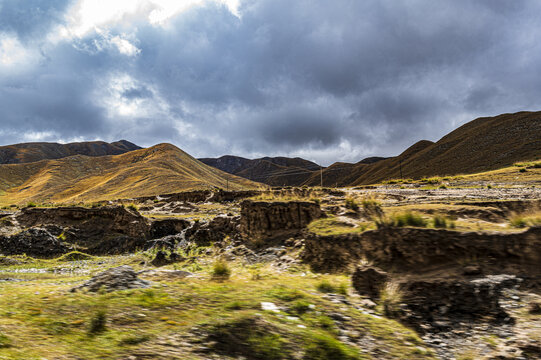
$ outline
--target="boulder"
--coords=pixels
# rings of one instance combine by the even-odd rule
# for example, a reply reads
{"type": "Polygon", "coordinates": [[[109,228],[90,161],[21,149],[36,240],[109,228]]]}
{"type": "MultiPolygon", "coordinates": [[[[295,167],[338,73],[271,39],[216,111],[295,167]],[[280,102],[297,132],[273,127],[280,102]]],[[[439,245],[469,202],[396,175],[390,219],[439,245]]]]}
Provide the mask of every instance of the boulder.
{"type": "Polygon", "coordinates": [[[102,289],[109,292],[111,291],[132,289],[139,288],[146,288],[150,286],[150,282],[138,278],[137,273],[129,266],[124,265],[117,267],[108,269],[94,276],[89,280],[77,287],[72,288],[71,291],[74,292],[80,290],[85,290],[91,292],[96,292],[102,289]]]}

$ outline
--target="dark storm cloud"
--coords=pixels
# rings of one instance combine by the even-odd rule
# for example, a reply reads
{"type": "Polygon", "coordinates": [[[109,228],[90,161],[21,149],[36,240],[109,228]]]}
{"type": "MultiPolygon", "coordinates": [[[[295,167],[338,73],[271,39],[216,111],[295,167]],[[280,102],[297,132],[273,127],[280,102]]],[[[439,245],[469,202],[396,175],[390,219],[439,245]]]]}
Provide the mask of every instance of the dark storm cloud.
{"type": "Polygon", "coordinates": [[[112,140],[122,137],[144,145],[167,141],[175,143],[194,156],[217,156],[228,152],[244,156],[275,155],[302,155],[326,163],[334,161],[357,161],[364,156],[397,154],[421,138],[435,140],[464,122],[476,117],[516,111],[538,109],[541,96],[541,78],[534,76],[541,65],[541,28],[537,19],[541,6],[535,1],[476,0],[431,1],[427,0],[383,1],[241,0],[238,18],[223,4],[209,1],[174,16],[163,26],[150,25],[142,15],[128,17],[71,40],[49,43],[46,30],[63,23],[68,2],[32,1],[24,3],[0,0],[0,33],[15,34],[24,44],[32,33],[38,60],[19,72],[0,70],[1,143],[22,141],[24,132],[53,133],[46,139],[97,138],[112,140]]]}

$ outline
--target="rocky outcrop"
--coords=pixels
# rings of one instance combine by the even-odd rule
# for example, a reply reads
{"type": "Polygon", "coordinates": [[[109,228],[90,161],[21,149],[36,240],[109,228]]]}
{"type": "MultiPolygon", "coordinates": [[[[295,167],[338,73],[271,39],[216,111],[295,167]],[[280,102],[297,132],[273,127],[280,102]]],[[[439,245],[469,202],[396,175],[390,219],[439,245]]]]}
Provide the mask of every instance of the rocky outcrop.
{"type": "Polygon", "coordinates": [[[489,317],[494,321],[510,320],[508,315],[500,305],[499,300],[503,289],[513,287],[519,284],[520,279],[510,275],[495,275],[471,280],[419,280],[402,284],[403,300],[406,306],[407,317],[403,320],[415,326],[424,325],[419,328],[426,329],[428,325],[433,330],[445,330],[451,327],[451,321],[457,322],[464,321],[473,321],[489,317]]]}
{"type": "Polygon", "coordinates": [[[85,290],[91,292],[96,292],[102,289],[106,291],[125,290],[139,288],[145,288],[150,286],[150,282],[138,278],[137,273],[129,266],[123,265],[115,268],[111,268],[96,275],[81,285],[70,290],[73,292],[80,290],[85,290]]]}
{"type": "Polygon", "coordinates": [[[237,236],[240,217],[236,216],[217,216],[207,222],[203,221],[199,221],[193,224],[193,226],[186,230],[185,235],[187,240],[195,243],[199,246],[208,246],[214,243],[221,242],[227,237],[232,237],[237,236]]]}
{"type": "Polygon", "coordinates": [[[41,228],[30,228],[18,234],[7,237],[0,237],[0,253],[7,255],[25,254],[34,257],[39,257],[44,258],[57,256],[73,250],[72,246],[66,244],[46,230],[41,228]]]}
{"type": "Polygon", "coordinates": [[[180,219],[164,219],[162,220],[157,220],[153,221],[150,227],[150,237],[154,239],[159,238],[165,237],[170,235],[174,235],[179,233],[191,226],[191,224],[188,220],[180,219]]]}
{"type": "Polygon", "coordinates": [[[358,261],[364,258],[385,269],[392,266],[405,271],[436,265],[455,264],[462,259],[476,258],[479,262],[489,261],[500,267],[506,264],[514,264],[520,269],[532,274],[539,274],[541,270],[539,266],[541,259],[541,227],[534,227],[520,233],[496,233],[462,232],[446,230],[414,228],[387,228],[369,231],[359,234],[349,234],[334,236],[322,236],[312,235],[306,240],[304,250],[301,256],[304,261],[308,263],[317,271],[343,271],[356,265],[358,261]]]}
{"type": "Polygon", "coordinates": [[[145,218],[135,211],[131,211],[121,206],[107,206],[103,207],[92,208],[74,207],[42,208],[25,208],[15,215],[16,219],[21,226],[26,227],[53,225],[76,229],[77,234],[81,239],[85,237],[92,239],[107,234],[117,234],[124,235],[135,238],[148,238],[150,229],[150,221],[145,218]]]}
{"type": "Polygon", "coordinates": [[[322,212],[319,205],[313,202],[293,201],[289,202],[274,202],[254,201],[246,200],[241,203],[241,215],[240,230],[243,237],[250,240],[260,240],[282,238],[291,236],[297,234],[303,229],[312,221],[323,216],[322,212]]]}
{"type": "Polygon", "coordinates": [[[377,268],[369,266],[358,266],[352,276],[352,285],[355,290],[361,295],[367,296],[373,299],[377,299],[379,296],[381,291],[385,284],[389,279],[389,275],[385,272],[377,268]]]}

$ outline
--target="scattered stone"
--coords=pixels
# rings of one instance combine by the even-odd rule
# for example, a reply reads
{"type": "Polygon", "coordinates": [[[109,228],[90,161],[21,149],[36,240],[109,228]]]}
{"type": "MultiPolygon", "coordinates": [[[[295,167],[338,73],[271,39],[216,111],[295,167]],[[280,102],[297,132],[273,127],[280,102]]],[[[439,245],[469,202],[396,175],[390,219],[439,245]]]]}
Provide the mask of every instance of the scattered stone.
{"type": "Polygon", "coordinates": [[[89,280],[77,287],[71,289],[72,293],[78,290],[86,290],[92,292],[96,292],[102,289],[109,292],[111,291],[132,289],[139,288],[146,288],[150,286],[150,282],[138,278],[136,272],[129,266],[124,265],[118,267],[112,268],[102,272],[94,276],[89,280]]]}
{"type": "Polygon", "coordinates": [[[277,313],[281,312],[280,311],[279,307],[277,307],[274,303],[270,302],[261,302],[261,306],[262,310],[269,311],[277,313]]]}

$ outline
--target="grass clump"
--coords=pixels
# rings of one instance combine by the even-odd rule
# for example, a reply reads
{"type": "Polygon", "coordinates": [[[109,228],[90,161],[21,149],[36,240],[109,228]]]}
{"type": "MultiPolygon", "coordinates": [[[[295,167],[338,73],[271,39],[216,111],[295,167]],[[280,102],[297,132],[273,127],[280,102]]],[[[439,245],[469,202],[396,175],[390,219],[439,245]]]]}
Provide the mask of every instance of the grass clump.
{"type": "Polygon", "coordinates": [[[37,207],[37,204],[34,202],[28,202],[26,205],[27,208],[30,208],[37,207]]]}
{"type": "Polygon", "coordinates": [[[541,226],[541,213],[537,213],[525,214],[517,214],[512,216],[509,220],[510,226],[516,228],[524,228],[534,226],[541,226]]]}
{"type": "Polygon", "coordinates": [[[107,314],[105,310],[101,309],[97,311],[96,311],[90,320],[90,325],[88,331],[89,335],[96,335],[104,332],[107,328],[106,323],[107,325],[107,314]]]}
{"type": "Polygon", "coordinates": [[[344,284],[339,284],[335,285],[326,280],[324,280],[317,284],[316,288],[319,292],[326,293],[334,293],[338,294],[347,295],[347,286],[344,284]]]}
{"type": "Polygon", "coordinates": [[[359,354],[353,348],[342,343],[336,339],[324,333],[317,333],[311,337],[306,347],[306,351],[303,358],[305,360],[326,360],[330,359],[335,360],[349,360],[360,359],[359,354]]]}
{"type": "Polygon", "coordinates": [[[384,286],[380,292],[380,300],[383,311],[385,315],[390,317],[394,316],[399,313],[400,309],[400,305],[402,301],[403,295],[400,285],[394,282],[387,282],[384,286]]]}
{"type": "Polygon", "coordinates": [[[438,215],[437,215],[433,217],[432,222],[434,228],[441,228],[443,229],[450,228],[452,229],[456,227],[455,223],[442,216],[438,215]]]}
{"type": "Polygon", "coordinates": [[[4,334],[0,333],[0,349],[5,348],[7,348],[11,346],[12,344],[12,342],[10,338],[4,334]]]}
{"type": "Polygon", "coordinates": [[[345,207],[354,211],[358,211],[359,210],[359,206],[357,202],[354,198],[350,197],[347,197],[345,200],[345,207]]]}
{"type": "Polygon", "coordinates": [[[212,268],[211,273],[212,278],[214,279],[225,280],[230,278],[231,274],[231,270],[228,264],[224,260],[220,259],[216,261],[215,261],[212,268]]]}
{"type": "Polygon", "coordinates": [[[428,223],[420,214],[413,212],[408,211],[403,213],[394,214],[390,217],[376,220],[376,224],[378,228],[387,227],[404,227],[408,226],[417,227],[427,227],[428,223]]]}
{"type": "Polygon", "coordinates": [[[283,286],[277,286],[267,292],[267,294],[275,298],[288,302],[304,298],[305,296],[303,293],[296,289],[292,289],[282,285],[283,286]]]}
{"type": "Polygon", "coordinates": [[[311,310],[310,305],[311,304],[306,301],[302,300],[297,300],[299,301],[296,301],[288,308],[288,312],[292,314],[299,315],[299,316],[304,314],[311,310]]]}
{"type": "Polygon", "coordinates": [[[135,212],[138,212],[138,208],[137,205],[133,204],[129,204],[127,207],[127,209],[131,210],[135,212]]]}

